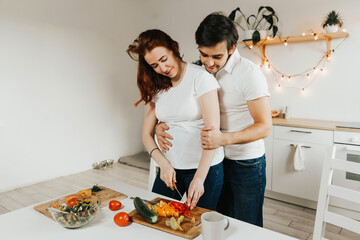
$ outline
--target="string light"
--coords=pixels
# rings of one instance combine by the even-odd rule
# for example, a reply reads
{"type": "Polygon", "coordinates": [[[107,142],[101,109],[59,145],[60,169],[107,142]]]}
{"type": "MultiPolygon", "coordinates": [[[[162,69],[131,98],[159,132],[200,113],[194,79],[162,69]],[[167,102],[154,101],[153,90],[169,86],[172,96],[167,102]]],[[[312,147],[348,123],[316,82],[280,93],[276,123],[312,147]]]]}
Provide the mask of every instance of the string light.
{"type": "MultiPolygon", "coordinates": [[[[343,41],[338,44],[335,48],[324,54],[317,64],[313,67],[306,70],[301,73],[293,74],[291,76],[280,72],[275,67],[270,64],[269,59],[267,59],[265,55],[262,55],[265,59],[262,64],[259,65],[260,68],[267,71],[267,72],[271,72],[276,82],[277,82],[276,87],[277,90],[280,90],[280,88],[294,88],[300,90],[301,93],[304,94],[307,92],[306,90],[320,73],[321,75],[326,74],[327,70],[323,67],[327,62],[333,59],[333,54],[329,54],[335,52],[334,50],[345,40],[348,38],[346,36],[343,41]],[[300,77],[306,78],[308,81],[306,86],[300,88],[291,86],[280,86],[280,82],[286,79],[290,82],[294,78],[295,80],[300,77]],[[282,77],[276,77],[275,73],[280,74],[282,77]]],[[[314,38],[314,40],[318,40],[318,34],[310,30],[309,31],[314,38]]],[[[288,43],[289,36],[282,42],[286,47],[288,43]]],[[[245,41],[245,45],[251,50],[254,46],[252,45],[247,45],[245,41]]],[[[271,37],[267,35],[266,40],[271,39],[271,37]]],[[[300,35],[305,36],[307,35],[304,32],[300,35]]],[[[346,32],[346,29],[343,29],[343,32],[346,32]]],[[[278,38],[282,41],[281,37],[278,38]]],[[[257,46],[260,47],[261,45],[257,46]]]]}
{"type": "Polygon", "coordinates": [[[343,32],[347,32],[347,29],[342,29],[343,32]]]}

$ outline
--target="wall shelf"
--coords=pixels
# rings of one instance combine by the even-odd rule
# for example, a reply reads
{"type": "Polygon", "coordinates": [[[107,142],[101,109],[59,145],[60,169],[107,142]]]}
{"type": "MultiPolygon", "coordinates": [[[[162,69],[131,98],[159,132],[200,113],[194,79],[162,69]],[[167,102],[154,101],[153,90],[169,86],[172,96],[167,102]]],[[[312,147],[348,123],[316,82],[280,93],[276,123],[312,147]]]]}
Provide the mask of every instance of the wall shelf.
{"type": "MultiPolygon", "coordinates": [[[[265,39],[260,41],[255,45],[258,46],[262,56],[262,64],[266,63],[265,62],[265,51],[266,45],[277,44],[282,44],[286,41],[288,43],[300,42],[325,40],[326,41],[327,49],[327,53],[329,57],[331,53],[331,41],[332,39],[341,38],[345,38],[349,36],[349,34],[345,32],[337,32],[335,33],[318,33],[315,35],[295,36],[286,37],[280,38],[275,38],[265,39]],[[317,37],[317,40],[315,40],[315,36],[317,37]]],[[[253,46],[252,40],[249,40],[240,42],[238,43],[249,46],[253,46]]]]}

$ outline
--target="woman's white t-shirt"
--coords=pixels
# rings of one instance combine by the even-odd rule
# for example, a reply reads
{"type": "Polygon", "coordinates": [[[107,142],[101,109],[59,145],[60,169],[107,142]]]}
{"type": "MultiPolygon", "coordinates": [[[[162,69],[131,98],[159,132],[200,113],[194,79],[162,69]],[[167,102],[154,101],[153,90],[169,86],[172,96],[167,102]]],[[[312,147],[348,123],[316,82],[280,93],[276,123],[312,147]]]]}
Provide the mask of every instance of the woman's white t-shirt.
{"type": "MultiPolygon", "coordinates": [[[[214,77],[199,66],[193,64],[187,63],[185,73],[180,83],[176,86],[171,88],[167,91],[163,91],[157,94],[152,101],[155,103],[155,113],[158,120],[167,124],[171,128],[166,132],[173,137],[173,140],[168,140],[173,144],[169,151],[163,153],[175,169],[196,169],[199,164],[202,152],[200,132],[204,125],[199,104],[198,98],[208,92],[219,88],[219,84],[214,77]]],[[[215,165],[221,162],[224,158],[223,147],[216,149],[211,166],[215,165]]]]}

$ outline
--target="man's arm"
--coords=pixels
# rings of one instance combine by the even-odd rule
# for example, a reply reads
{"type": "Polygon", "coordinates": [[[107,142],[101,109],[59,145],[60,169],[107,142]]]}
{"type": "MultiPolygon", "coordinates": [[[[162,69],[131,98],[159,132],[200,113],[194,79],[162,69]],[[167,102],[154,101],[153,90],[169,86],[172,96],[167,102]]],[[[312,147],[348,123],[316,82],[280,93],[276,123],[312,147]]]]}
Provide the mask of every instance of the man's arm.
{"type": "Polygon", "coordinates": [[[269,97],[266,96],[253,100],[247,102],[249,111],[251,115],[254,120],[254,124],[240,131],[233,132],[227,133],[222,133],[221,131],[209,128],[204,128],[201,134],[202,145],[203,149],[212,149],[217,148],[224,145],[239,144],[249,143],[250,142],[265,138],[270,134],[272,126],[271,110],[270,109],[269,97]]]}

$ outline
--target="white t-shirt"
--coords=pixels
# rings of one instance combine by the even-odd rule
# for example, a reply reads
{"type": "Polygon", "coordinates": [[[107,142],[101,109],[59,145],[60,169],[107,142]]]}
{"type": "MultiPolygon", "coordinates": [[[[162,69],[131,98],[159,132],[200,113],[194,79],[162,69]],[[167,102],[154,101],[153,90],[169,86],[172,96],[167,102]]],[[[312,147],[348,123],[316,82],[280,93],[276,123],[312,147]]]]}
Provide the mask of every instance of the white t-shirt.
{"type": "MultiPolygon", "coordinates": [[[[257,65],[245,58],[241,57],[237,49],[236,49],[229,59],[226,65],[216,74],[216,78],[220,84],[221,88],[218,93],[219,94],[220,112],[221,119],[220,124],[220,128],[222,132],[233,132],[242,130],[254,124],[254,121],[248,109],[247,101],[257,99],[266,96],[270,96],[266,78],[257,65]]],[[[261,139],[256,141],[244,144],[236,144],[224,146],[226,158],[236,160],[244,160],[261,157],[265,152],[265,147],[263,139],[261,139]]]]}
{"type": "MultiPolygon", "coordinates": [[[[176,86],[171,88],[167,91],[163,91],[156,95],[153,100],[155,104],[155,113],[158,120],[166,123],[171,128],[167,131],[174,139],[169,141],[173,144],[169,151],[163,153],[175,169],[194,169],[198,168],[202,152],[200,132],[204,125],[199,104],[198,98],[209,91],[219,88],[219,84],[214,77],[199,66],[193,64],[187,63],[185,73],[181,82],[176,86]]],[[[215,165],[221,162],[224,158],[223,147],[216,149],[211,166],[215,165]]]]}

